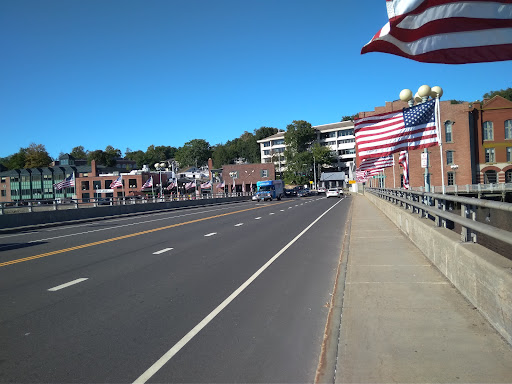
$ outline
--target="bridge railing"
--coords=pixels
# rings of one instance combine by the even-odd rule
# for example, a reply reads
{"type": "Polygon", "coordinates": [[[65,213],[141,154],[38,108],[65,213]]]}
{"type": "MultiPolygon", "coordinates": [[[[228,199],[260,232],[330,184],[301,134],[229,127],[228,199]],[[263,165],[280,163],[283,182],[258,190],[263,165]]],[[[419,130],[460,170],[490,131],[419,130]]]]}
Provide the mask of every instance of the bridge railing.
{"type": "Polygon", "coordinates": [[[417,214],[421,217],[433,220],[436,226],[448,227],[456,223],[461,226],[461,241],[466,242],[470,241],[477,242],[477,232],[510,245],[512,245],[512,232],[497,227],[492,225],[476,221],[476,207],[494,209],[512,213],[512,204],[510,203],[467,197],[436,193],[431,193],[416,191],[410,191],[402,189],[387,189],[371,188],[366,191],[412,212],[417,214]],[[459,203],[460,207],[460,215],[450,212],[449,207],[459,203]]]}
{"type": "Polygon", "coordinates": [[[151,197],[141,196],[109,197],[95,197],[79,199],[73,198],[60,198],[52,200],[33,200],[14,202],[0,202],[0,215],[6,214],[25,213],[58,210],[86,208],[138,204],[155,203],[175,201],[202,200],[217,198],[248,196],[252,196],[252,192],[234,192],[232,193],[205,193],[200,195],[192,194],[168,195],[151,197]]]}
{"type": "MultiPolygon", "coordinates": [[[[501,193],[512,192],[512,183],[492,183],[488,184],[476,184],[454,185],[445,186],[445,193],[472,193],[480,195],[484,193],[501,193]]],[[[442,186],[431,186],[430,188],[434,193],[438,193],[442,192],[442,186]]],[[[424,192],[425,187],[421,186],[422,187],[414,187],[413,190],[416,191],[424,192]]]]}

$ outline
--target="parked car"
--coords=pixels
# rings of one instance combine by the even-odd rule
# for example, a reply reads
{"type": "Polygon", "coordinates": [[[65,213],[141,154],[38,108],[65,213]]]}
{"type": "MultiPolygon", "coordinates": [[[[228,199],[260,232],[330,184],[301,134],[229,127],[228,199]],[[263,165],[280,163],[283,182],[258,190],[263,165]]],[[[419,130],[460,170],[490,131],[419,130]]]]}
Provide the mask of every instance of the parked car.
{"type": "Polygon", "coordinates": [[[342,193],[342,191],[340,194],[340,190],[337,188],[330,188],[326,190],[326,198],[333,197],[341,197],[342,193]]]}
{"type": "Polygon", "coordinates": [[[319,194],[324,193],[325,195],[326,191],[326,188],[324,187],[320,187],[317,189],[319,194]]]}

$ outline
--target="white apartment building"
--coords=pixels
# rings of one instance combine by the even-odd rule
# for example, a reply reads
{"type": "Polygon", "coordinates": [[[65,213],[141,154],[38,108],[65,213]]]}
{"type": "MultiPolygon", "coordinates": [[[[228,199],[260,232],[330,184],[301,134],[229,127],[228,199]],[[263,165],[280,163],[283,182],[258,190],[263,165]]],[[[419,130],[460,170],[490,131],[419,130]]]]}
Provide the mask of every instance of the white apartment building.
{"type": "MultiPolygon", "coordinates": [[[[313,126],[317,133],[316,141],[322,146],[326,146],[332,151],[337,161],[331,165],[337,171],[344,171],[349,177],[349,179],[354,179],[356,151],[355,146],[354,125],[352,121],[345,121],[335,123],[313,126]]],[[[280,173],[286,169],[284,155],[284,151],[286,146],[284,140],[285,131],[281,131],[273,135],[258,141],[260,145],[261,157],[261,163],[268,163],[273,162],[276,168],[276,172],[280,173]]]]}

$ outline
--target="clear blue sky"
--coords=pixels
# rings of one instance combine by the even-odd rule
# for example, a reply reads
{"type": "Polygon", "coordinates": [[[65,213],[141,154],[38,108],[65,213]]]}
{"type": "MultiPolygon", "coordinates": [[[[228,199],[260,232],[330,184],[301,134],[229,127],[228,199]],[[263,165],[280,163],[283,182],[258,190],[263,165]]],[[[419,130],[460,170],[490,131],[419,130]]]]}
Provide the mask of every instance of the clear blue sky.
{"type": "Polygon", "coordinates": [[[306,120],[315,126],[340,121],[342,116],[368,110],[398,98],[401,89],[410,88],[415,92],[421,84],[441,85],[445,92],[443,98],[471,101],[481,99],[485,92],[512,87],[512,62],[457,65],[424,64],[382,53],[360,54],[360,50],[387,21],[385,1],[307,0],[43,0],[2,0],[0,4],[0,122],[1,136],[0,157],[7,156],[32,143],[44,144],[52,158],[81,144],[88,150],[103,149],[109,144],[121,150],[145,150],[151,144],[179,147],[193,139],[204,139],[213,145],[238,137],[244,132],[267,126],[283,129],[294,120],[306,120]]]}

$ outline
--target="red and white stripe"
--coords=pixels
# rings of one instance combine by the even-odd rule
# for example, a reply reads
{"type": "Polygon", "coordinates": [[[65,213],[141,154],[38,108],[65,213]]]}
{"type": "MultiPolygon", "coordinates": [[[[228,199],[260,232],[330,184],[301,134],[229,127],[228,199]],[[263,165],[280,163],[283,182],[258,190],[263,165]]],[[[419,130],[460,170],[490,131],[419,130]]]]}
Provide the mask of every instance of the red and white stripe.
{"type": "Polygon", "coordinates": [[[401,151],[399,157],[399,164],[402,165],[403,169],[403,176],[404,174],[403,184],[405,189],[409,189],[410,188],[409,181],[409,177],[408,156],[408,151],[401,151]]]}
{"type": "Polygon", "coordinates": [[[417,61],[422,62],[457,64],[512,60],[512,1],[506,0],[386,0],[389,22],[362,48],[361,53],[376,52],[390,53],[417,61]]]}
{"type": "Polygon", "coordinates": [[[392,167],[394,164],[394,157],[391,155],[388,156],[376,158],[368,158],[362,161],[362,162],[358,168],[358,170],[363,170],[382,169],[388,167],[392,167]]]}

